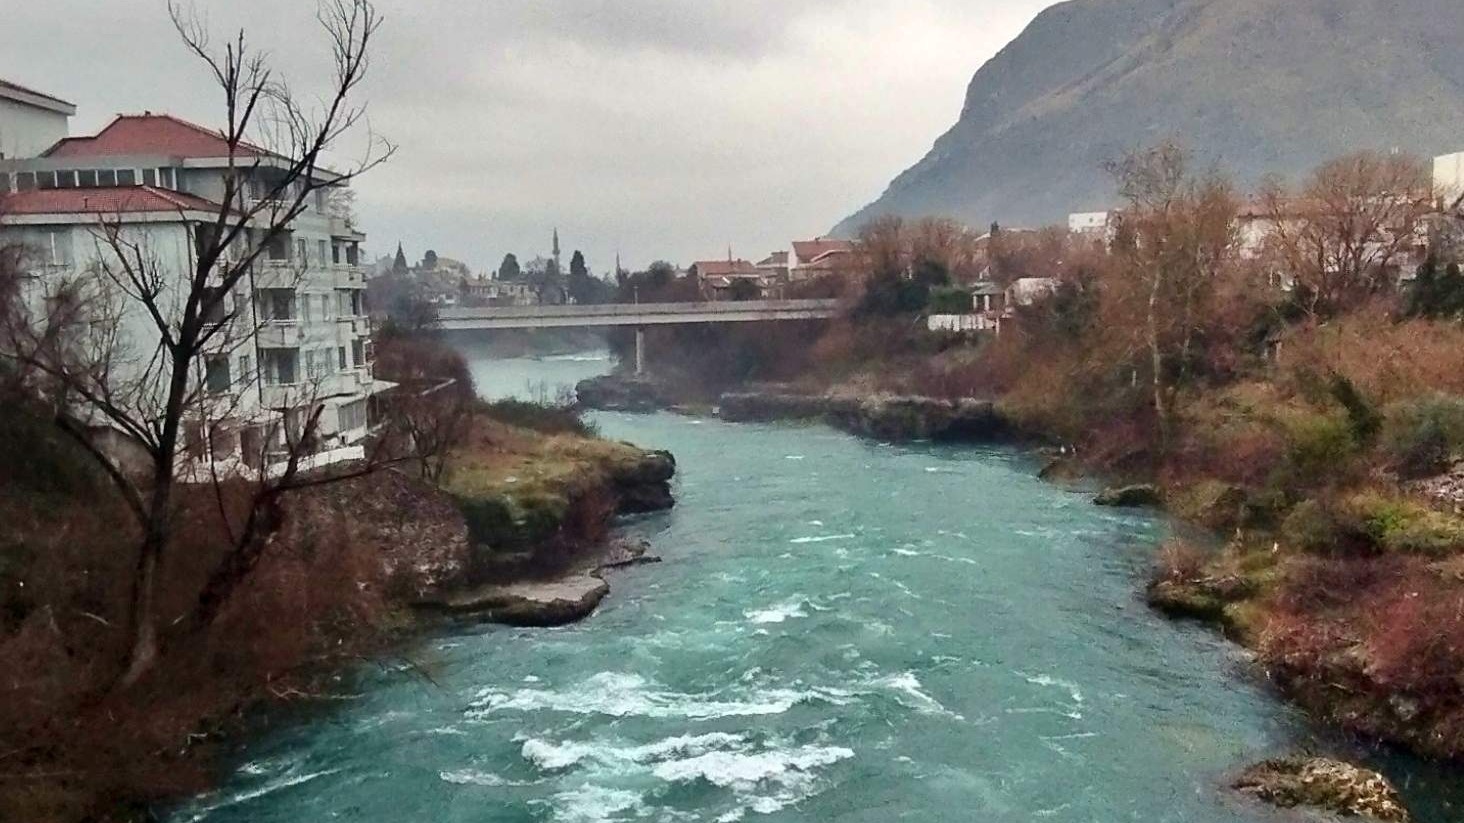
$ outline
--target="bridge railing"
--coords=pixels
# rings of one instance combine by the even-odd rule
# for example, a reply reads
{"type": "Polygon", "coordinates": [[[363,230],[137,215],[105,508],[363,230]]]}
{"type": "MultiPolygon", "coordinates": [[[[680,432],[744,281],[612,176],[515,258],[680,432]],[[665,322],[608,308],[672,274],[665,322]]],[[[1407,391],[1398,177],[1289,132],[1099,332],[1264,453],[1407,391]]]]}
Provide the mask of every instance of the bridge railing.
{"type": "Polygon", "coordinates": [[[439,319],[445,321],[483,319],[522,319],[627,316],[642,316],[664,314],[741,314],[767,312],[830,312],[838,309],[841,301],[828,299],[808,299],[804,300],[787,300],[614,304],[515,306],[443,309],[438,312],[439,319]]]}

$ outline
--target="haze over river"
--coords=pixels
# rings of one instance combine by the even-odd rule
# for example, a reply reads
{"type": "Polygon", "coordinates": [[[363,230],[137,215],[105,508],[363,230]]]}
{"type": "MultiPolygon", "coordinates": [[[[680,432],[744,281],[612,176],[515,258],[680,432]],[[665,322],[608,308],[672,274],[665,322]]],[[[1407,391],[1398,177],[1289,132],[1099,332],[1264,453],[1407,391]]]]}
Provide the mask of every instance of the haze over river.
{"type": "MultiPolygon", "coordinates": [[[[1138,595],[1155,544],[1168,527],[1155,515],[1096,509],[1085,492],[1040,482],[1035,460],[1014,449],[870,443],[818,426],[733,425],[672,415],[592,415],[605,435],[676,453],[678,509],[630,524],[667,562],[611,575],[612,593],[598,613],[580,625],[548,631],[465,624],[424,639],[409,651],[435,683],[388,662],[341,687],[361,697],[285,718],[240,750],[227,784],[178,812],[176,821],[397,821],[598,823],[602,821],[1125,821],[1197,823],[1278,819],[1222,790],[1225,775],[1248,762],[1308,744],[1335,751],[1249,673],[1238,650],[1204,628],[1166,622],[1146,610],[1138,595]]],[[[536,394],[529,383],[567,384],[609,368],[607,359],[583,357],[474,362],[479,389],[487,395],[536,394]]],[[[1404,785],[1420,821],[1453,821],[1439,777],[1409,760],[1382,763],[1404,785]]]]}

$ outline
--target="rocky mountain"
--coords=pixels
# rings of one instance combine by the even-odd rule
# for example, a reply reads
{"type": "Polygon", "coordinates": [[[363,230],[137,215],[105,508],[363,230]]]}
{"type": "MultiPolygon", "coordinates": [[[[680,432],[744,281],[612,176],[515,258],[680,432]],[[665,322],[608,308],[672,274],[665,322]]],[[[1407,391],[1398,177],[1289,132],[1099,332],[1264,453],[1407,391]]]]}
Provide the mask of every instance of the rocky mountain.
{"type": "Polygon", "coordinates": [[[848,235],[869,219],[882,214],[955,216],[974,226],[998,220],[1005,224],[1031,226],[1063,221],[1067,212],[1105,209],[1116,200],[1111,183],[1100,164],[1128,149],[1172,136],[1188,144],[1205,164],[1213,163],[1247,185],[1272,172],[1298,176],[1324,159],[1359,148],[1401,149],[1428,156],[1464,149],[1464,0],[1072,0],[1049,7],[1015,40],[979,70],[970,84],[960,119],[919,163],[897,177],[879,199],[842,223],[835,231],[848,235]]]}

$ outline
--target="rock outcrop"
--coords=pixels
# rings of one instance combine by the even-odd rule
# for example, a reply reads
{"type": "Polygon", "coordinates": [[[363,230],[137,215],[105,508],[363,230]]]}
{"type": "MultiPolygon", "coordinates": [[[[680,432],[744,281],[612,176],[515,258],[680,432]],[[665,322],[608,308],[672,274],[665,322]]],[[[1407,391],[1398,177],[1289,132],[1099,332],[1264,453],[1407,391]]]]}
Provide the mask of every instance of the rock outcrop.
{"type": "Polygon", "coordinates": [[[581,381],[576,387],[576,395],[579,404],[586,408],[599,410],[638,413],[650,413],[669,408],[674,402],[666,388],[656,381],[650,378],[619,374],[610,374],[581,381]]]}
{"type": "Polygon", "coordinates": [[[1013,436],[1012,428],[991,402],[975,400],[955,401],[925,397],[879,395],[867,397],[771,393],[728,393],[719,400],[719,416],[732,422],[765,422],[779,420],[821,420],[853,434],[894,442],[921,440],[998,440],[1013,436]]]}
{"type": "Polygon", "coordinates": [[[1338,761],[1323,758],[1300,757],[1264,761],[1248,768],[1231,784],[1235,789],[1281,808],[1304,808],[1331,814],[1360,817],[1384,823],[1408,823],[1411,819],[1396,790],[1386,778],[1376,772],[1338,761]]]}
{"type": "Polygon", "coordinates": [[[648,513],[672,509],[675,504],[670,483],[676,472],[675,457],[669,451],[647,451],[635,463],[614,469],[611,478],[617,500],[617,513],[627,515],[648,513]]]}
{"type": "Polygon", "coordinates": [[[1106,489],[1097,496],[1094,500],[1095,505],[1108,507],[1133,508],[1156,506],[1162,505],[1163,501],[1161,493],[1155,486],[1148,484],[1136,484],[1127,486],[1106,489]]]}
{"type": "Polygon", "coordinates": [[[477,616],[501,624],[523,627],[556,627],[579,621],[590,615],[610,591],[610,586],[602,579],[585,572],[547,581],[527,581],[482,587],[430,604],[452,614],[477,616]]]}

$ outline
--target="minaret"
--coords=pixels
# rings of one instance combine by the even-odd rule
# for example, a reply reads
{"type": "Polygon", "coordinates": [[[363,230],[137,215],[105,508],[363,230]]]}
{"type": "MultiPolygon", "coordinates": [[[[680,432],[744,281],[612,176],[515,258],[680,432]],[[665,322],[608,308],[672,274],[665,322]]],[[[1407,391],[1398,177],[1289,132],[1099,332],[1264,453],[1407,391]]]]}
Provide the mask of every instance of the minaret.
{"type": "Polygon", "coordinates": [[[556,271],[562,270],[561,263],[561,249],[559,236],[556,227],[553,232],[552,253],[556,271]]]}

